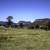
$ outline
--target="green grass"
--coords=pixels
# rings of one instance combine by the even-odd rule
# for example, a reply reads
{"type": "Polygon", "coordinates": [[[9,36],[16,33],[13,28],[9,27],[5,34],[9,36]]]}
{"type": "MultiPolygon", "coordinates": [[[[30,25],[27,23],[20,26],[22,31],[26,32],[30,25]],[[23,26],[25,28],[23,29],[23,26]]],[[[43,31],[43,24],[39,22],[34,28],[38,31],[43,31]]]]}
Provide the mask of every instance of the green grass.
{"type": "Polygon", "coordinates": [[[2,31],[0,28],[0,50],[50,50],[50,31],[41,30],[37,30],[31,29],[33,30],[29,29],[18,29],[10,28],[6,30],[3,29],[2,31]]]}

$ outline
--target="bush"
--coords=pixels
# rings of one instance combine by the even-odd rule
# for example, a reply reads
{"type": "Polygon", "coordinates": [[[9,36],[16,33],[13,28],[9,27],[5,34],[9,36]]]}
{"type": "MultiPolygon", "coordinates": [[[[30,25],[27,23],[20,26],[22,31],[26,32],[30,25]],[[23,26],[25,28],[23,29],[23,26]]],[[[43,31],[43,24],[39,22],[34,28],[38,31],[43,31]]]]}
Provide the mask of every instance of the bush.
{"type": "Polygon", "coordinates": [[[28,29],[34,29],[34,26],[29,26],[28,29]]]}
{"type": "Polygon", "coordinates": [[[40,29],[48,30],[47,26],[43,25],[45,26],[41,26],[40,29]]]}
{"type": "Polygon", "coordinates": [[[20,23],[20,28],[23,28],[23,23],[20,23]]]}
{"type": "Polygon", "coordinates": [[[35,29],[39,29],[39,25],[37,25],[39,24],[35,25],[35,29]]]}

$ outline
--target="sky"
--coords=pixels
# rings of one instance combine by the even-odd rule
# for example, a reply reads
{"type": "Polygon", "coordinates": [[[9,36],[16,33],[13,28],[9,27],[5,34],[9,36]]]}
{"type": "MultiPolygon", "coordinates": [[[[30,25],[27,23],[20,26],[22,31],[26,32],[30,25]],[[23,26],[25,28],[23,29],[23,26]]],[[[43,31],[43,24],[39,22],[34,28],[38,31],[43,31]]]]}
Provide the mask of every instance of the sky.
{"type": "Polygon", "coordinates": [[[32,21],[32,22],[36,19],[46,18],[50,18],[50,0],[0,0],[0,21],[6,21],[6,18],[9,16],[13,16],[13,22],[24,21],[22,20],[27,21],[32,21]]]}

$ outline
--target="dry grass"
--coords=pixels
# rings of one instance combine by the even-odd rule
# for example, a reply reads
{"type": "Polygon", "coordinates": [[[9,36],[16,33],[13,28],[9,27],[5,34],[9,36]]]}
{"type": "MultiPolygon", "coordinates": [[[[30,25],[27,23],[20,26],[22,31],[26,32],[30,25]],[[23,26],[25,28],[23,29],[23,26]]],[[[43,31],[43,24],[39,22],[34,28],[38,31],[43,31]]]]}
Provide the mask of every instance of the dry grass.
{"type": "Polygon", "coordinates": [[[5,31],[4,31],[0,29],[0,50],[50,50],[50,31],[41,30],[37,30],[23,29],[19,29],[9,28],[5,31]]]}

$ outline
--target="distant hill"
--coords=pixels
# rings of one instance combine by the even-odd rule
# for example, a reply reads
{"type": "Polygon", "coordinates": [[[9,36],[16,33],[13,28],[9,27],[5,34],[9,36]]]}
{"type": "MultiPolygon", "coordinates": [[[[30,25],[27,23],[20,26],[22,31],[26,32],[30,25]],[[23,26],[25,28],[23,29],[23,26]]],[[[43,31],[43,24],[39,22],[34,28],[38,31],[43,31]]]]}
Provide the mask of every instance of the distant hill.
{"type": "MultiPolygon", "coordinates": [[[[25,25],[27,27],[32,26],[36,26],[36,25],[40,26],[44,25],[44,26],[48,25],[48,24],[50,21],[50,19],[49,18],[45,18],[43,19],[36,19],[33,23],[29,21],[19,21],[18,23],[14,23],[10,24],[12,25],[13,28],[13,26],[16,27],[20,26],[20,23],[22,23],[24,27],[25,25]]],[[[0,26],[7,26],[7,23],[9,22],[0,21],[0,26]]]]}
{"type": "Polygon", "coordinates": [[[1,21],[0,22],[0,26],[3,25],[1,26],[7,25],[7,22],[1,21]]]}
{"type": "Polygon", "coordinates": [[[19,21],[18,24],[22,23],[22,24],[27,26],[28,25],[32,24],[31,23],[30,21],[19,21]]]}
{"type": "Polygon", "coordinates": [[[33,25],[47,25],[50,20],[49,18],[45,18],[43,19],[36,19],[33,23],[33,25]]]}
{"type": "MultiPolygon", "coordinates": [[[[30,26],[32,23],[29,21],[20,21],[17,23],[13,23],[10,25],[15,26],[19,26],[21,22],[24,26],[30,26]]],[[[0,26],[7,26],[7,23],[9,22],[0,21],[0,26]]]]}

